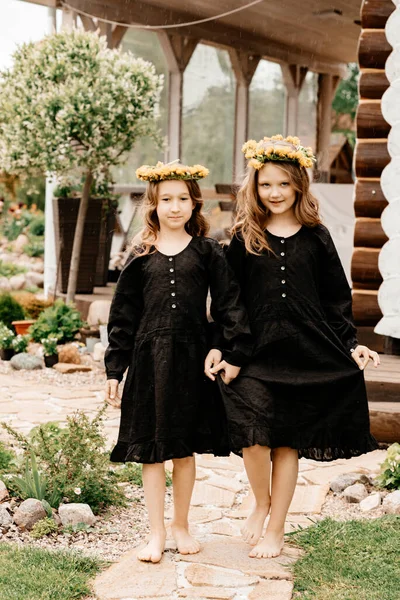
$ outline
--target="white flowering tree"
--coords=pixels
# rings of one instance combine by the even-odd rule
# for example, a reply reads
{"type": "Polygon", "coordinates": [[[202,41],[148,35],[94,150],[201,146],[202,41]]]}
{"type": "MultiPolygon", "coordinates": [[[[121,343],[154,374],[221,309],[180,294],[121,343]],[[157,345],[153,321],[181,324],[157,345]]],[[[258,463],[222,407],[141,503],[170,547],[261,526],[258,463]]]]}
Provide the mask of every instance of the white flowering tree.
{"type": "Polygon", "coordinates": [[[110,167],[119,163],[140,137],[155,134],[159,98],[162,86],[162,76],[157,75],[153,65],[128,53],[107,48],[106,40],[94,33],[75,30],[49,36],[38,43],[31,43],[21,46],[14,55],[12,67],[0,75],[0,169],[12,174],[25,176],[40,173],[62,178],[71,176],[78,177],[84,181],[72,253],[67,294],[67,302],[72,301],[75,295],[85,220],[92,183],[107,180],[110,167]]]}

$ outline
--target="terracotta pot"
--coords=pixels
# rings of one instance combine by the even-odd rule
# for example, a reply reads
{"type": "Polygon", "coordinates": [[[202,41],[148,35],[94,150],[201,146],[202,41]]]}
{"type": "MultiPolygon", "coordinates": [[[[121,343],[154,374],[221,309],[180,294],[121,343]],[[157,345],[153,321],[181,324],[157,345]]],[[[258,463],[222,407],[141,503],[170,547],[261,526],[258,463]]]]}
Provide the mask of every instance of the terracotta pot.
{"type": "Polygon", "coordinates": [[[15,353],[14,349],[10,348],[11,349],[0,349],[0,356],[1,360],[5,361],[9,361],[14,355],[15,353]]]}
{"type": "Polygon", "coordinates": [[[44,360],[46,367],[51,368],[56,364],[58,363],[59,359],[58,354],[53,354],[55,355],[46,356],[45,354],[44,359],[44,360]]]}
{"type": "Polygon", "coordinates": [[[20,321],[13,321],[12,324],[14,327],[17,334],[18,335],[19,334],[23,335],[27,334],[28,330],[31,325],[35,323],[35,320],[22,320],[20,321]]]}

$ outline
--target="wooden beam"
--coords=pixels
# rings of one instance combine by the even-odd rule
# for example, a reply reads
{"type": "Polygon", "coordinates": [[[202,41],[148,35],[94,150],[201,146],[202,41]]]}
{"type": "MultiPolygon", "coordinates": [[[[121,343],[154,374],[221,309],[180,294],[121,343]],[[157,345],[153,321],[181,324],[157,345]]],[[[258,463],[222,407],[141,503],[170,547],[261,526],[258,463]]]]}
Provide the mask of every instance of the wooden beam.
{"type": "Polygon", "coordinates": [[[81,14],[79,16],[84,27],[85,31],[90,31],[94,32],[97,31],[98,27],[97,22],[96,22],[91,18],[81,14]]]}
{"type": "Polygon", "coordinates": [[[281,64],[282,74],[286,89],[286,95],[285,114],[284,121],[285,135],[297,135],[298,131],[298,115],[299,95],[309,68],[293,64],[289,65],[285,64],[281,64]]]}
{"type": "Polygon", "coordinates": [[[126,27],[119,25],[114,26],[114,27],[112,31],[111,40],[111,47],[114,48],[118,48],[120,45],[125,34],[128,30],[128,27],[126,27]]]}
{"type": "Polygon", "coordinates": [[[62,20],[61,29],[64,30],[70,30],[76,27],[77,17],[77,13],[76,13],[72,10],[67,9],[63,9],[62,12],[62,20]]]}

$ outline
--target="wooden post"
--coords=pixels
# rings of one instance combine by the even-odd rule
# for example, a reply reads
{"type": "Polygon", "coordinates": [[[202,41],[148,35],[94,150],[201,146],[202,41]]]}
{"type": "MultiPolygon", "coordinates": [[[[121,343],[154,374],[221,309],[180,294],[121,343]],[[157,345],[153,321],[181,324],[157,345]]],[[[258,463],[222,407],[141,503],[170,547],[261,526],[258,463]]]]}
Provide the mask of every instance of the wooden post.
{"type": "Polygon", "coordinates": [[[72,10],[63,8],[62,13],[62,20],[61,29],[64,30],[72,30],[76,25],[77,21],[77,17],[76,13],[72,10]]]}
{"type": "Polygon", "coordinates": [[[281,64],[281,68],[286,90],[285,115],[284,120],[285,134],[286,136],[290,135],[295,136],[298,132],[298,111],[299,95],[309,68],[297,65],[281,64]]]}
{"type": "Polygon", "coordinates": [[[232,67],[236,80],[235,109],[234,150],[233,159],[233,175],[234,181],[238,180],[243,176],[245,169],[245,159],[241,149],[248,137],[249,92],[249,88],[253,77],[259,63],[261,57],[248,54],[243,51],[230,48],[229,53],[232,67]]]}
{"type": "Polygon", "coordinates": [[[332,105],[334,90],[334,82],[331,74],[320,74],[318,81],[318,96],[317,119],[317,148],[318,170],[320,174],[320,181],[324,183],[329,182],[330,159],[329,152],[332,124],[332,105]]]}
{"type": "Polygon", "coordinates": [[[107,40],[107,44],[109,48],[118,48],[122,40],[124,35],[129,28],[124,26],[119,25],[113,26],[105,22],[88,17],[84,15],[79,15],[85,30],[94,32],[98,31],[100,35],[105,36],[107,40]]]}
{"type": "Polygon", "coordinates": [[[164,31],[158,31],[158,36],[167,62],[169,73],[168,123],[168,139],[167,160],[172,161],[181,157],[182,117],[183,81],[183,74],[197,45],[198,41],[192,38],[169,34],[164,31]]]}

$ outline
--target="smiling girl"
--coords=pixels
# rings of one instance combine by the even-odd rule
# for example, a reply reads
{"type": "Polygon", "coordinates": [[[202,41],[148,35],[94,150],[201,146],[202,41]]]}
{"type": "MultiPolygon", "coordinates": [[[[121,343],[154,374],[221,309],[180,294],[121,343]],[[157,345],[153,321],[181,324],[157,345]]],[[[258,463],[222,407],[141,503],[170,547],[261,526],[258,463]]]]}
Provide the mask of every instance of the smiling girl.
{"type": "MultiPolygon", "coordinates": [[[[369,430],[369,417],[363,370],[370,358],[377,367],[380,357],[365,346],[358,345],[353,321],[351,292],[338,255],[328,230],[321,224],[317,202],[310,192],[307,168],[313,165],[312,149],[301,146],[299,138],[272,137],[246,143],[243,149],[249,161],[248,172],[238,195],[238,214],[227,256],[239,280],[255,343],[254,357],[230,386],[221,383],[228,419],[231,450],[242,454],[255,498],[255,505],[242,530],[245,540],[254,546],[249,555],[257,558],[278,556],[283,546],[285,521],[297,481],[299,456],[321,461],[348,458],[373,450],[377,445],[369,430]],[[264,539],[259,542],[267,515],[269,519],[264,539]]],[[[218,373],[218,364],[211,372],[218,373]]]]}
{"type": "Polygon", "coordinates": [[[206,303],[209,288],[212,296],[211,313],[227,346],[224,358],[224,379],[228,384],[239,372],[242,364],[250,354],[250,335],[245,312],[239,300],[240,291],[222,250],[216,241],[205,237],[209,227],[202,213],[203,202],[197,181],[209,172],[198,164],[193,167],[160,163],[153,167],[145,166],[138,169],[137,176],[148,183],[144,198],[144,225],[139,246],[133,248],[132,254],[119,279],[111,309],[108,327],[109,343],[105,358],[107,376],[106,399],[115,406],[121,405],[117,388],[125,370],[129,368],[122,396],[120,432],[118,442],[110,458],[116,462],[135,461],[143,464],[143,483],[150,524],[150,537],[147,545],[138,554],[139,560],[159,562],[164,550],[166,534],[164,520],[165,472],[163,461],[173,459],[173,475],[174,514],[171,530],[180,554],[192,554],[199,551],[199,543],[189,534],[188,513],[195,477],[194,453],[228,454],[218,425],[219,413],[210,382],[204,376],[205,358],[207,370],[222,360],[221,349],[213,348],[206,356],[209,348],[206,303]]]}

